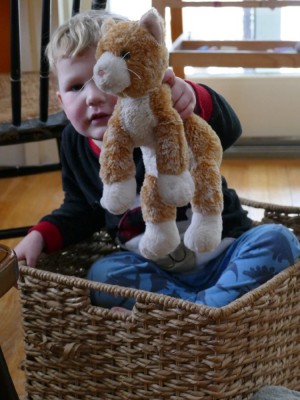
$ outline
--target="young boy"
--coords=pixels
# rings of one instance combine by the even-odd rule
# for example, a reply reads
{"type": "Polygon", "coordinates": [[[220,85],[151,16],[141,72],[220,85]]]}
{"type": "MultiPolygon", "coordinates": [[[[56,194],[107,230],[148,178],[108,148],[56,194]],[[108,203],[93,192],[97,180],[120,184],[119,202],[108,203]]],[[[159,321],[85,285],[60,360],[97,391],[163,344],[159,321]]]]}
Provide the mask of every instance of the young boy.
{"type": "MultiPolygon", "coordinates": [[[[96,45],[99,39],[101,22],[109,16],[119,21],[122,17],[98,11],[77,14],[67,23],[58,28],[51,39],[48,49],[49,62],[58,79],[58,98],[70,122],[63,132],[61,150],[63,188],[65,195],[63,204],[41,220],[15,248],[19,260],[25,259],[27,264],[34,267],[42,251],[51,252],[82,240],[104,227],[117,238],[126,250],[101,259],[92,266],[88,274],[89,279],[166,294],[199,303],[215,306],[222,306],[261,284],[280,271],[295,262],[300,256],[300,246],[294,235],[281,225],[265,225],[252,228],[252,223],[243,209],[234,190],[228,188],[223,178],[224,209],[223,214],[223,239],[219,247],[209,254],[195,254],[181,245],[171,254],[156,262],[148,261],[137,253],[137,244],[143,232],[144,226],[139,206],[121,216],[111,215],[101,207],[99,201],[102,195],[102,183],[99,177],[99,157],[103,136],[117,100],[115,96],[99,91],[92,79],[96,45]]],[[[224,150],[233,144],[242,132],[237,116],[224,98],[209,88],[176,78],[169,70],[164,78],[171,86],[174,105],[183,119],[194,110],[212,126],[220,138],[224,150]]],[[[131,309],[134,303],[132,299],[114,297],[101,292],[92,292],[91,296],[93,303],[108,307],[120,306],[131,309]]],[[[137,171],[138,192],[142,186],[144,169],[140,150],[136,148],[134,155],[137,171]]],[[[180,207],[178,211],[178,223],[183,230],[189,222],[190,207],[180,207]]]]}

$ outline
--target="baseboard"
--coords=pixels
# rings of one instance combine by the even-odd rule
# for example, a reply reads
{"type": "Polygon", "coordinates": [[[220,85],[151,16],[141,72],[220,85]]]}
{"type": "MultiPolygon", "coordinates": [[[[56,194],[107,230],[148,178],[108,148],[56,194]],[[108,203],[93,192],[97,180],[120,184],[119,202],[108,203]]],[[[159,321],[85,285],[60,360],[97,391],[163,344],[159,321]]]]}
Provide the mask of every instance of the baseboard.
{"type": "Polygon", "coordinates": [[[253,137],[249,138],[245,137],[242,137],[230,148],[226,150],[224,154],[224,158],[239,158],[243,157],[252,158],[300,158],[300,138],[296,137],[289,137],[285,138],[277,137],[253,137]]]}

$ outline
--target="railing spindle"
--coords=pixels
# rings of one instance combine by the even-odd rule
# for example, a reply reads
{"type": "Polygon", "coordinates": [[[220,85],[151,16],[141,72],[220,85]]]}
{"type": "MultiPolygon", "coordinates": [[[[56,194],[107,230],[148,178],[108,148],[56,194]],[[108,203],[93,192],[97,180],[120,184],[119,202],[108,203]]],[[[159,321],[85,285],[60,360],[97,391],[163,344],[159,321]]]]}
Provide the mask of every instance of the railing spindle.
{"type": "Polygon", "coordinates": [[[91,8],[95,10],[100,9],[105,9],[106,7],[106,5],[107,1],[105,0],[93,0],[92,3],[92,4],[91,8]]]}
{"type": "Polygon", "coordinates": [[[41,34],[41,42],[40,65],[40,99],[39,103],[40,107],[40,120],[43,122],[47,122],[48,116],[49,90],[49,65],[45,52],[46,47],[49,41],[50,33],[50,12],[51,0],[43,0],[42,11],[41,34]]]}
{"type": "Polygon", "coordinates": [[[19,24],[19,5],[18,0],[10,0],[10,25],[11,29],[10,33],[11,37],[10,46],[10,54],[11,72],[10,76],[11,82],[11,94],[12,116],[12,123],[16,126],[20,126],[21,122],[21,83],[20,60],[20,47],[19,24]]]}
{"type": "Polygon", "coordinates": [[[72,11],[72,16],[73,16],[79,12],[80,8],[80,0],[73,0],[72,11]]]}

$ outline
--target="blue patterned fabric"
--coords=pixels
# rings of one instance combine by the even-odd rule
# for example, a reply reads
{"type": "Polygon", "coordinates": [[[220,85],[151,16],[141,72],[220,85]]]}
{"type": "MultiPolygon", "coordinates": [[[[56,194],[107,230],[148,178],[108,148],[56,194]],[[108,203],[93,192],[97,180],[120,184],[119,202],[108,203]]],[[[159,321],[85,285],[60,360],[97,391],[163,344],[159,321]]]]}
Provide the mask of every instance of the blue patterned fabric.
{"type": "MultiPolygon", "coordinates": [[[[276,224],[265,224],[248,230],[237,239],[219,256],[203,265],[197,266],[194,273],[169,272],[162,269],[153,262],[148,260],[141,256],[131,252],[114,253],[94,263],[89,270],[87,278],[91,280],[163,294],[200,304],[217,307],[224,306],[267,281],[300,258],[300,246],[299,242],[292,232],[282,225],[276,224]]],[[[91,300],[93,304],[109,308],[116,306],[132,309],[135,299],[117,297],[103,292],[91,291],[91,300]]]]}

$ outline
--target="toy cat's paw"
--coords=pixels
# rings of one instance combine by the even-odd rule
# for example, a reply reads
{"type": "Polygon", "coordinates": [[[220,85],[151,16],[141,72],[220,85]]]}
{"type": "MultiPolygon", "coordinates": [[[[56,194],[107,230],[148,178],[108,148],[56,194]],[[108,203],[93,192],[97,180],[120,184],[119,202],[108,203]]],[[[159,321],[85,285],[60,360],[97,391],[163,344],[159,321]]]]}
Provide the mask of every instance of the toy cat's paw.
{"type": "Polygon", "coordinates": [[[146,229],[144,234],[141,240],[139,245],[139,249],[142,255],[147,258],[154,260],[162,257],[170,253],[176,249],[180,243],[180,238],[176,222],[172,220],[173,221],[169,221],[157,224],[151,223],[146,223],[146,229]]]}
{"type": "Polygon", "coordinates": [[[100,201],[101,205],[111,213],[117,215],[121,214],[128,210],[134,204],[136,196],[136,182],[135,178],[131,178],[127,180],[111,184],[103,184],[103,193],[102,197],[100,201]]]}
{"type": "Polygon", "coordinates": [[[218,246],[221,241],[222,229],[222,218],[221,214],[213,215],[207,215],[205,216],[199,213],[194,212],[191,223],[185,233],[184,238],[184,243],[189,249],[199,253],[202,253],[211,251],[218,246]]]}
{"type": "Polygon", "coordinates": [[[174,205],[178,207],[188,204],[191,200],[195,191],[195,187],[193,179],[189,171],[184,171],[181,175],[176,175],[158,174],[157,182],[158,186],[158,190],[163,201],[167,204],[174,205]]]}

